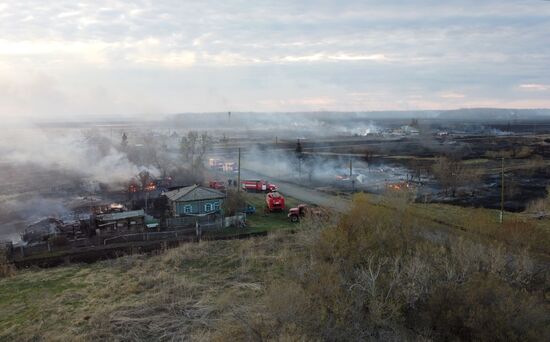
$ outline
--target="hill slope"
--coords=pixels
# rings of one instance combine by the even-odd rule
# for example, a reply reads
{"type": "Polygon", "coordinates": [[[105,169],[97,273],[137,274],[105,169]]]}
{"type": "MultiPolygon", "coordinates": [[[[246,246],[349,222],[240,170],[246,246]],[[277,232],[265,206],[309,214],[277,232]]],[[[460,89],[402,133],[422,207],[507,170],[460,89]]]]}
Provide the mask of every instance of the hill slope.
{"type": "MultiPolygon", "coordinates": [[[[550,303],[548,264],[529,251],[530,239],[522,239],[518,245],[490,233],[481,239],[451,235],[433,236],[434,229],[443,227],[442,221],[461,217],[469,210],[462,208],[455,214],[446,206],[435,206],[427,219],[428,207],[403,203],[392,206],[372,202],[368,196],[356,196],[349,212],[331,221],[305,220],[293,233],[289,230],[276,230],[266,237],[243,240],[202,242],[160,252],[155,255],[133,255],[86,265],[68,265],[56,268],[20,270],[14,275],[0,280],[0,340],[113,340],[117,341],[154,340],[350,340],[456,339],[539,340],[548,335],[550,303]],[[446,207],[449,216],[442,217],[446,207]]],[[[477,221],[474,231],[489,221],[481,210],[470,210],[470,219],[464,219],[459,223],[470,226],[477,221]]],[[[545,228],[518,221],[506,230],[520,237],[525,226],[532,232],[545,228]]]]}

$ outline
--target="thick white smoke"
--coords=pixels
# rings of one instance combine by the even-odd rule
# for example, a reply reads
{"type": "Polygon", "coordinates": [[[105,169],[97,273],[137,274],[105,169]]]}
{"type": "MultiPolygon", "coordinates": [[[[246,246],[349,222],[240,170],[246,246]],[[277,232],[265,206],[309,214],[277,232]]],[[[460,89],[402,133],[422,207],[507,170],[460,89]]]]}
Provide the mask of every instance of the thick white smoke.
{"type": "Polygon", "coordinates": [[[94,132],[94,139],[90,139],[89,135],[79,130],[49,130],[30,127],[32,128],[21,128],[4,131],[0,139],[0,150],[3,160],[13,165],[36,165],[48,169],[62,170],[81,175],[88,180],[113,185],[121,184],[126,182],[145,168],[153,174],[159,174],[158,170],[152,166],[140,167],[130,162],[126,154],[122,152],[106,137],[94,132]]]}

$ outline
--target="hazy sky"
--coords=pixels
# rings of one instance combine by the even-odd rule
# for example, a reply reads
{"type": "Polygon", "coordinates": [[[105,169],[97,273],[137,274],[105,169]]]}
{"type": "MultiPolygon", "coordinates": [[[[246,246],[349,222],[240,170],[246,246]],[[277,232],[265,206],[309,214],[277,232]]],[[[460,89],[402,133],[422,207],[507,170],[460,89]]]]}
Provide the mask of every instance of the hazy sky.
{"type": "Polygon", "coordinates": [[[313,1],[305,0],[248,1],[228,0],[173,1],[163,0],[139,1],[14,0],[0,2],[0,117],[7,118],[26,116],[42,118],[105,116],[115,114],[143,114],[153,118],[154,114],[193,111],[263,111],[425,109],[468,107],[504,107],[531,108],[550,107],[550,1],[539,0],[381,1],[313,1]]]}

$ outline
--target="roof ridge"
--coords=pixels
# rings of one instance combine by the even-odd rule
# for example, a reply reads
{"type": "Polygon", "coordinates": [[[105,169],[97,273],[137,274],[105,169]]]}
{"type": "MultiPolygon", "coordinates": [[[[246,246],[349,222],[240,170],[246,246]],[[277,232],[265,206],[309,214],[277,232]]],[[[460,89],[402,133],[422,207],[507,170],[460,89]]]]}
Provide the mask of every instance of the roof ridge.
{"type": "Polygon", "coordinates": [[[195,184],[186,187],[170,191],[165,193],[165,196],[172,200],[176,200],[189,195],[196,190],[204,191],[209,194],[218,196],[225,197],[225,194],[215,189],[210,188],[199,184],[195,184]]]}

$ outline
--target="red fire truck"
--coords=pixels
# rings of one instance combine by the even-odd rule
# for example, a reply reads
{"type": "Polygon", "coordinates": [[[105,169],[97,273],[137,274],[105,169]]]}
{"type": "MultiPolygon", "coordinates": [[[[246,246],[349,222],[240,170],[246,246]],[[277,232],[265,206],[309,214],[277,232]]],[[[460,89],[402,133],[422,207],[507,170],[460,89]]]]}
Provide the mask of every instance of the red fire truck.
{"type": "Polygon", "coordinates": [[[225,191],[226,189],[225,185],[223,182],[219,181],[210,181],[209,183],[209,187],[213,189],[221,191],[225,191]]]}
{"type": "Polygon", "coordinates": [[[269,183],[264,180],[243,180],[242,182],[241,180],[241,188],[247,191],[260,192],[270,192],[275,191],[279,188],[276,185],[269,183]]]}
{"type": "Polygon", "coordinates": [[[285,200],[283,196],[280,193],[276,192],[271,192],[266,195],[266,210],[269,212],[279,211],[283,211],[285,208],[285,200]]]}
{"type": "Polygon", "coordinates": [[[305,204],[299,204],[298,206],[293,208],[289,209],[288,217],[290,221],[295,223],[300,221],[303,218],[307,216],[312,217],[321,218],[327,220],[329,216],[327,211],[321,208],[317,207],[312,207],[305,204]]]}

